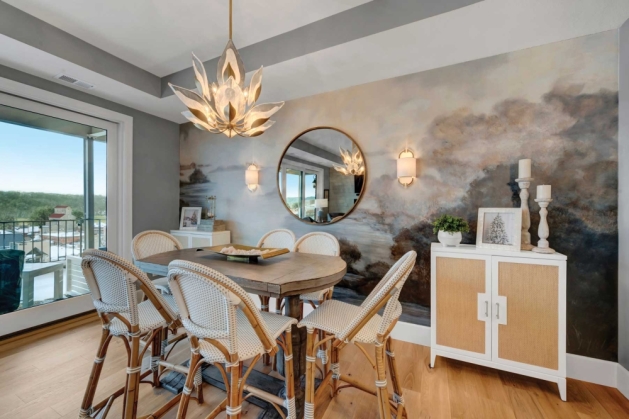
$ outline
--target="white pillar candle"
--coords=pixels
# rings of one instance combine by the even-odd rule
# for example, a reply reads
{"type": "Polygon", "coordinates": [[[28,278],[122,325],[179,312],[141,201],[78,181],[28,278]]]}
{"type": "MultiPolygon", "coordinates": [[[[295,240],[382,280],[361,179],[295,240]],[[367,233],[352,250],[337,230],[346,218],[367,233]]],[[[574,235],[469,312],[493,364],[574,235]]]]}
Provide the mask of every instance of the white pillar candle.
{"type": "Polygon", "coordinates": [[[519,161],[519,169],[518,178],[530,178],[531,176],[531,159],[522,159],[520,160],[519,161]]]}
{"type": "Polygon", "coordinates": [[[537,188],[537,199],[550,199],[551,197],[551,185],[538,185],[537,188]]]}

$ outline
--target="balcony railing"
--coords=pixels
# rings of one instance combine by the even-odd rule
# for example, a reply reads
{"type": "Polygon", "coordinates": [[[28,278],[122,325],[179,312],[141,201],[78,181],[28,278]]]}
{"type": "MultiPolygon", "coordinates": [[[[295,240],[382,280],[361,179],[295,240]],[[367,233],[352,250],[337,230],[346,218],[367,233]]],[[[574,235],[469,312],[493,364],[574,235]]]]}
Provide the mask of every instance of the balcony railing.
{"type": "Polygon", "coordinates": [[[55,262],[65,260],[68,255],[81,256],[84,250],[90,248],[99,248],[105,250],[107,241],[106,221],[99,219],[77,219],[75,220],[21,221],[0,221],[0,249],[11,249],[24,250],[26,254],[25,263],[55,262]]]}

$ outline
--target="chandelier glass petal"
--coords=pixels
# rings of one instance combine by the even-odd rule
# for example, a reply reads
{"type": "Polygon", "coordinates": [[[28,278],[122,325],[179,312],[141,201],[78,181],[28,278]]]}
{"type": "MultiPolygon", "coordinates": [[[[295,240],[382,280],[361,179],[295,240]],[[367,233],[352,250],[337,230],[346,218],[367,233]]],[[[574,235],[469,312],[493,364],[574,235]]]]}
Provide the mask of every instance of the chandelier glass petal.
{"type": "Polygon", "coordinates": [[[363,175],[365,171],[364,161],[361,152],[357,149],[351,151],[339,148],[341,156],[344,166],[339,166],[335,165],[334,168],[337,171],[345,175],[363,175]]]}
{"type": "Polygon", "coordinates": [[[255,72],[251,78],[249,86],[245,87],[245,69],[239,54],[231,38],[231,0],[230,1],[230,37],[217,66],[217,82],[210,85],[207,76],[203,63],[193,54],[193,67],[195,75],[196,92],[168,83],[175,94],[188,109],[181,113],[199,129],[215,133],[223,133],[231,138],[237,135],[244,137],[255,137],[261,135],[275,123],[269,118],[283,107],[284,102],[279,102],[255,105],[262,88],[262,67],[255,72]]]}

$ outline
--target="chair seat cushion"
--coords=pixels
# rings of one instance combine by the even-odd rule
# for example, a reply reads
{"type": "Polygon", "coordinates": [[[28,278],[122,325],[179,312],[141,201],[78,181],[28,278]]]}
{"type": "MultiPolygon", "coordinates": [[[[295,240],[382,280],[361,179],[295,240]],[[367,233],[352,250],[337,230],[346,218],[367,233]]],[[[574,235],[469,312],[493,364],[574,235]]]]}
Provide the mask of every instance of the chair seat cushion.
{"type": "MultiPolygon", "coordinates": [[[[237,325],[238,329],[237,334],[238,356],[241,361],[251,358],[259,354],[265,354],[264,347],[243,312],[239,309],[237,312],[237,325]]],[[[296,319],[266,312],[259,312],[265,322],[270,333],[276,339],[293,324],[297,323],[296,319]]],[[[226,363],[225,355],[214,346],[207,341],[199,340],[200,352],[206,362],[212,363],[216,362],[221,363],[226,363]]],[[[229,344],[229,339],[217,339],[227,348],[229,344]]]]}
{"type": "Polygon", "coordinates": [[[171,294],[171,292],[168,283],[168,278],[164,277],[160,277],[162,278],[157,278],[152,280],[153,285],[163,294],[171,294]]]}
{"type": "MultiPolygon", "coordinates": [[[[299,324],[300,328],[304,326],[325,331],[336,336],[340,334],[350,323],[353,319],[357,317],[362,309],[361,307],[335,300],[326,300],[318,308],[307,315],[299,324]]],[[[363,328],[358,333],[353,340],[362,343],[374,343],[382,320],[381,315],[375,314],[363,328]]]]}
{"type": "MultiPolygon", "coordinates": [[[[149,299],[138,304],[139,326],[142,334],[161,327],[166,327],[167,323],[156,308],[155,308],[149,299]]],[[[118,336],[128,333],[128,328],[123,322],[116,318],[113,318],[110,323],[109,329],[111,334],[118,336]]],[[[171,296],[163,296],[171,298],[165,298],[171,308],[174,308],[174,298],[171,296]]],[[[121,316],[128,320],[130,316],[126,313],[120,313],[121,316]]]]}
{"type": "Polygon", "coordinates": [[[311,301],[315,303],[318,303],[323,300],[326,293],[333,290],[333,287],[329,288],[327,288],[322,290],[316,291],[313,292],[300,295],[300,300],[305,301],[311,301]]]}

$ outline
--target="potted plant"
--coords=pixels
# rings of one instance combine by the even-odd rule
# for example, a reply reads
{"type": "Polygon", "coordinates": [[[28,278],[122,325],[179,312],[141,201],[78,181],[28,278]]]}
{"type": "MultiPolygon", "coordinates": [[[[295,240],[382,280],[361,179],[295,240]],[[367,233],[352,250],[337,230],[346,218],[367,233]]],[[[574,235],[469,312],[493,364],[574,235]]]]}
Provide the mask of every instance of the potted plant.
{"type": "Polygon", "coordinates": [[[469,232],[469,224],[462,218],[444,214],[438,218],[433,223],[433,231],[437,236],[439,241],[444,247],[451,246],[456,246],[460,244],[462,240],[462,233],[465,232],[465,233],[469,232]]]}

